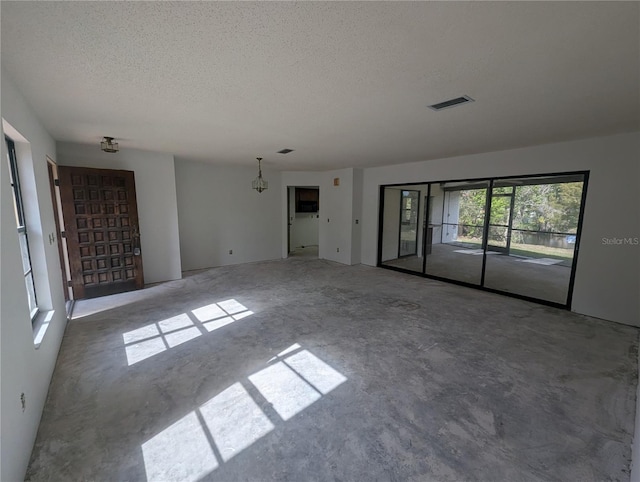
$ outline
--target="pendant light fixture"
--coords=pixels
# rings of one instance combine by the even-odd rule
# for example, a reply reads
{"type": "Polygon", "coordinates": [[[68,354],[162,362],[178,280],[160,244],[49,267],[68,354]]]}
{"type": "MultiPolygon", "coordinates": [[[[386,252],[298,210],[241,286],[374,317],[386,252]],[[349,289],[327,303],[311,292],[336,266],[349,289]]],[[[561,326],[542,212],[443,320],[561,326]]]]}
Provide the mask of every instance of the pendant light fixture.
{"type": "Polygon", "coordinates": [[[259,170],[258,177],[252,181],[252,189],[254,189],[259,193],[260,193],[268,189],[268,183],[267,181],[263,179],[262,175],[261,166],[261,162],[262,158],[258,157],[257,160],[258,160],[259,170]]]}

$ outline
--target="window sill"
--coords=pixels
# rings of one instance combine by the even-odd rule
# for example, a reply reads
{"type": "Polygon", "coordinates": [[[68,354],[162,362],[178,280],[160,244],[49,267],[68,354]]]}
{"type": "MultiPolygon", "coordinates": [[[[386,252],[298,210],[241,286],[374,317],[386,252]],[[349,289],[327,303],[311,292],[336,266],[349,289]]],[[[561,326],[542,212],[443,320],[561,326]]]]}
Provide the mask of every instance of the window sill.
{"type": "Polygon", "coordinates": [[[33,324],[33,338],[35,349],[39,348],[49,327],[54,314],[56,310],[51,310],[49,311],[42,311],[37,314],[35,320],[33,324]]]}

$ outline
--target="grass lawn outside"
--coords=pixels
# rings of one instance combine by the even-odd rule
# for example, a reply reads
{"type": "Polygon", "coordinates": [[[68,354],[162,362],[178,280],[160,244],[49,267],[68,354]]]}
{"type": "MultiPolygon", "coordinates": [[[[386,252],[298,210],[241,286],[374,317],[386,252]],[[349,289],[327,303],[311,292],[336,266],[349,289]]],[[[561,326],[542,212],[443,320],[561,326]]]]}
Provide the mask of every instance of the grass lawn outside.
{"type": "MultiPolygon", "coordinates": [[[[566,261],[571,261],[573,258],[574,249],[567,249],[547,246],[517,243],[511,243],[509,255],[512,255],[536,258],[545,257],[555,259],[560,259],[566,261]]],[[[457,242],[463,243],[467,247],[471,247],[482,248],[482,242],[477,238],[467,238],[458,236],[457,242]]]]}

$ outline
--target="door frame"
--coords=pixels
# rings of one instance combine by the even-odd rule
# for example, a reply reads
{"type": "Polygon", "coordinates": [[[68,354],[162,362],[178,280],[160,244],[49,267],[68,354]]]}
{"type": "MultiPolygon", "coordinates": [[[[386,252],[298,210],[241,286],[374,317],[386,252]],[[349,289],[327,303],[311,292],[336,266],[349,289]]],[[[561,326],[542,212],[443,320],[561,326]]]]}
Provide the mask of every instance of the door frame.
{"type": "Polygon", "coordinates": [[[70,285],[71,281],[70,266],[67,240],[62,235],[62,227],[64,227],[64,218],[62,210],[62,206],[58,174],[58,166],[52,159],[47,156],[47,162],[55,224],[58,249],[60,261],[64,295],[66,301],[74,300],[73,290],[70,285]]]}

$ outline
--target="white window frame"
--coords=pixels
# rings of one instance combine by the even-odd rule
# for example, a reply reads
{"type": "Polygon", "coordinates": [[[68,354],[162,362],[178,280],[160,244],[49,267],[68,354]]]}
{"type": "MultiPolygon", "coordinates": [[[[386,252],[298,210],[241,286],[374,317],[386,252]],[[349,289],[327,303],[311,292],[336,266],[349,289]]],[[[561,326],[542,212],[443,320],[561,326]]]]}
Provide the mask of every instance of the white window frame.
{"type": "Polygon", "coordinates": [[[26,223],[24,205],[20,185],[20,181],[18,163],[15,148],[15,142],[5,135],[5,141],[7,145],[10,180],[13,194],[14,204],[14,210],[16,218],[17,230],[19,237],[24,237],[24,241],[20,240],[19,244],[21,250],[25,284],[29,304],[30,316],[32,324],[35,322],[39,311],[30,251],[29,248],[29,240],[26,223]]]}

